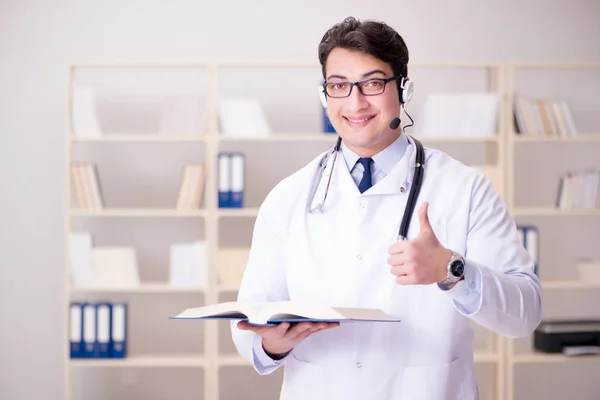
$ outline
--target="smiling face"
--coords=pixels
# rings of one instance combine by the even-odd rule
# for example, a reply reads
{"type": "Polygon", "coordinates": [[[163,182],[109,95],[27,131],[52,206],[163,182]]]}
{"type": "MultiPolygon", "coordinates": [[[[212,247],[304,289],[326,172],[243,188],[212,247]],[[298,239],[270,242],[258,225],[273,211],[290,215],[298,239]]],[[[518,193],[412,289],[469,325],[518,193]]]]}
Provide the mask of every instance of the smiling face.
{"type": "MultiPolygon", "coordinates": [[[[328,115],[333,126],[348,148],[362,157],[371,157],[387,147],[397,139],[400,134],[400,129],[392,130],[389,126],[390,122],[400,114],[400,104],[397,83],[395,79],[387,84],[383,93],[375,96],[363,96],[355,85],[350,96],[345,98],[327,98],[328,109],[328,115]]],[[[338,47],[332,50],[327,57],[326,66],[326,79],[327,83],[344,82],[354,82],[372,78],[389,78],[394,76],[392,69],[389,64],[367,54],[338,47]]]]}

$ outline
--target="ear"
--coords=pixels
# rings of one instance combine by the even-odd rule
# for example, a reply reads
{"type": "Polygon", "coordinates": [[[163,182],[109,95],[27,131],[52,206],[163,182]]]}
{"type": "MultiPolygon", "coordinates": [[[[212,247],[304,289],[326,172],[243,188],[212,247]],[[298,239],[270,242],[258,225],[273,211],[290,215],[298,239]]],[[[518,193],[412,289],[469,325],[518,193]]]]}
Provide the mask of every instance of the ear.
{"type": "Polygon", "coordinates": [[[318,89],[319,95],[323,108],[327,108],[327,100],[325,92],[323,86],[319,86],[318,89]]]}

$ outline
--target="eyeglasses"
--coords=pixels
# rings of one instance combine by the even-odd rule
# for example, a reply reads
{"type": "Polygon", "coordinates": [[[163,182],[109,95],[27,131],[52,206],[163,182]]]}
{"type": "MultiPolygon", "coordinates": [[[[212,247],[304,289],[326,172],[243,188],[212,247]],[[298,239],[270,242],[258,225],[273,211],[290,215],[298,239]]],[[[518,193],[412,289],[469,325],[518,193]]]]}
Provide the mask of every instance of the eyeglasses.
{"type": "Polygon", "coordinates": [[[353,87],[357,86],[360,93],[365,96],[375,96],[384,93],[386,84],[401,77],[403,75],[397,75],[389,78],[373,78],[355,82],[325,82],[323,85],[324,90],[327,95],[332,98],[343,98],[348,97],[351,95],[353,87]]]}

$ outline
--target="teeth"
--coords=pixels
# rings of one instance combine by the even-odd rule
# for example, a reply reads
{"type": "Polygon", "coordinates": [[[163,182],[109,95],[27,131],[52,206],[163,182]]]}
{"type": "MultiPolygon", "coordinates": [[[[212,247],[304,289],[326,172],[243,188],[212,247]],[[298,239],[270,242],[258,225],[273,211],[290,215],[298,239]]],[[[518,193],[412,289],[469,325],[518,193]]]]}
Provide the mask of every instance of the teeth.
{"type": "Polygon", "coordinates": [[[352,119],[348,118],[350,122],[356,122],[361,123],[359,122],[364,122],[371,119],[373,117],[366,117],[368,118],[360,119],[361,120],[356,119],[352,119]]]}

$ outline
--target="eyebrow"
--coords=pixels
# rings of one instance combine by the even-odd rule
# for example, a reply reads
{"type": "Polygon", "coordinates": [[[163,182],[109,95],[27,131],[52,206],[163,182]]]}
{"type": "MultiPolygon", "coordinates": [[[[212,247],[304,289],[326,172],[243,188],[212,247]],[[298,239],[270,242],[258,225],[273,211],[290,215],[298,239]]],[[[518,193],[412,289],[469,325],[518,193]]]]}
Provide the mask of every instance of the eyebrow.
{"type": "MultiPolygon", "coordinates": [[[[386,74],[383,70],[377,69],[376,69],[363,74],[363,78],[366,78],[372,75],[379,73],[385,76],[386,74]]],[[[344,79],[348,79],[347,77],[339,75],[331,75],[326,79],[328,80],[333,78],[344,79]]]]}

